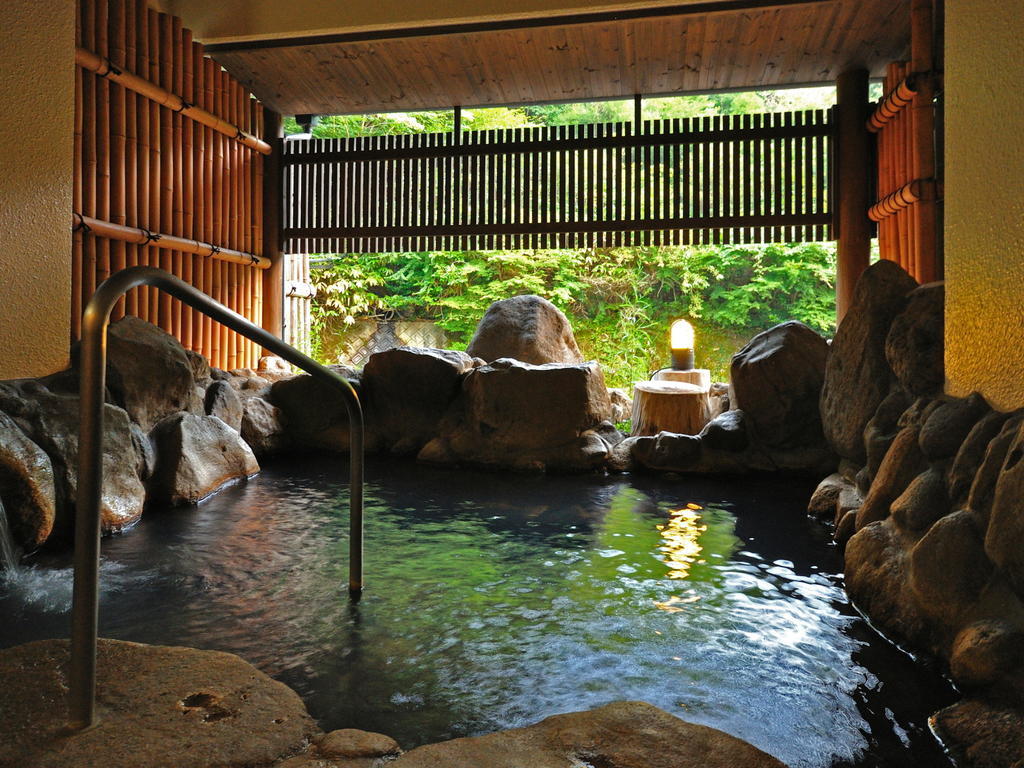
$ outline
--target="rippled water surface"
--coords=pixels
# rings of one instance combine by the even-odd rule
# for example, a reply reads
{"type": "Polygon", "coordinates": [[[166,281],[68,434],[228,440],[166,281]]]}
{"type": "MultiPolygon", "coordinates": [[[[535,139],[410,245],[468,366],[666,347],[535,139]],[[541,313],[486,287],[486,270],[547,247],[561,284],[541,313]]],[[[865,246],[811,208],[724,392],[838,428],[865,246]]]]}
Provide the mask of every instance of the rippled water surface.
{"type": "MultiPolygon", "coordinates": [[[[533,723],[543,717],[623,699],[645,700],[685,719],[723,729],[795,766],[944,766],[945,759],[926,728],[926,716],[954,698],[946,682],[885,644],[850,610],[836,574],[842,563],[823,530],[802,513],[810,487],[774,482],[525,477],[425,469],[401,462],[367,467],[366,592],[358,606],[347,601],[347,492],[344,465],[320,460],[279,466],[194,508],[149,514],[134,530],[103,543],[101,633],[110,638],[231,650],[298,690],[323,728],[355,727],[389,733],[405,746],[533,723]]],[[[66,555],[44,555],[0,584],[0,646],[66,634],[71,593],[66,555]]]]}

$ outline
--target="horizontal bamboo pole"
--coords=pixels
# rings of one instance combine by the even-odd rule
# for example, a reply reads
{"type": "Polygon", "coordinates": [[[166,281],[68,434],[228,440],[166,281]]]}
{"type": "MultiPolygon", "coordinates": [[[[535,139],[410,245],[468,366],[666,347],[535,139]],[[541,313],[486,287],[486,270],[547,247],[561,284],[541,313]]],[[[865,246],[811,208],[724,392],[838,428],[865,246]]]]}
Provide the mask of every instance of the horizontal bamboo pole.
{"type": "Polygon", "coordinates": [[[271,148],[269,144],[245,132],[237,126],[207,111],[194,106],[179,96],[143,78],[129,72],[120,70],[108,60],[79,46],[76,50],[76,65],[140,94],[161,105],[186,116],[211,128],[262,154],[270,154],[271,148]]]}
{"type": "Polygon", "coordinates": [[[912,74],[902,80],[879,102],[878,106],[868,120],[867,127],[870,132],[879,132],[887,123],[896,118],[900,111],[910,105],[919,88],[919,75],[912,74]]]}
{"type": "Polygon", "coordinates": [[[83,231],[101,237],[142,245],[148,245],[212,258],[227,262],[248,265],[261,269],[267,269],[272,265],[269,259],[231,249],[221,248],[207,243],[166,234],[153,233],[145,229],[125,226],[73,213],[73,231],[83,231]]]}
{"type": "Polygon", "coordinates": [[[878,222],[896,213],[925,198],[934,181],[927,179],[917,179],[902,186],[879,201],[869,209],[868,216],[874,221],[878,222]]]}

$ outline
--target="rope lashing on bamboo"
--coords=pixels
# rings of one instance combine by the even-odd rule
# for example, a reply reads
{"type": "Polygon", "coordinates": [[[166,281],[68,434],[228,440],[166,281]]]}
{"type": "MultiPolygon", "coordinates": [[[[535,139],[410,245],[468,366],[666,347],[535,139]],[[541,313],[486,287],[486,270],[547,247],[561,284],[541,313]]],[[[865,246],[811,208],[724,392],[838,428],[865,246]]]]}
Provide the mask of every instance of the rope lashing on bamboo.
{"type": "Polygon", "coordinates": [[[86,70],[137,93],[159,104],[211,128],[264,155],[270,154],[272,150],[269,144],[247,133],[237,126],[191,104],[181,97],[168,91],[145,79],[116,67],[109,60],[79,46],[76,50],[76,64],[86,70]]]}
{"type": "Polygon", "coordinates": [[[225,248],[199,241],[166,234],[152,232],[144,228],[130,227],[100,220],[77,213],[73,213],[73,231],[141,245],[152,245],[159,248],[183,252],[228,262],[252,266],[259,269],[268,269],[271,265],[271,260],[253,254],[225,248]]]}
{"type": "Polygon", "coordinates": [[[896,117],[901,110],[909,106],[919,89],[920,77],[929,77],[929,73],[912,73],[899,82],[879,103],[877,107],[867,122],[867,129],[875,134],[883,129],[885,125],[896,117]]]}
{"type": "Polygon", "coordinates": [[[904,185],[880,200],[868,210],[868,217],[876,223],[896,213],[925,198],[926,191],[935,181],[928,179],[917,179],[904,185]]]}

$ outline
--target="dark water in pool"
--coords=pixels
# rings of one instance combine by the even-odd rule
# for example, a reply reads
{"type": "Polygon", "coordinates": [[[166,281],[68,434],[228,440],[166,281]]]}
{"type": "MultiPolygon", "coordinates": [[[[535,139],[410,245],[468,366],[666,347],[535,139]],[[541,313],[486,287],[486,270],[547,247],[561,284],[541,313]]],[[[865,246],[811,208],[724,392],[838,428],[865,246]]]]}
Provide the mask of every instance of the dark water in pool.
{"type": "MultiPolygon", "coordinates": [[[[798,483],[579,477],[541,478],[424,469],[406,463],[372,464],[367,469],[366,592],[358,606],[347,601],[347,495],[344,466],[320,460],[280,465],[191,509],[149,514],[132,532],[103,542],[101,633],[113,638],[231,650],[298,690],[323,728],[355,727],[388,733],[406,746],[527,724],[550,715],[628,698],[648,701],[690,721],[711,725],[747,740],[793,766],[948,766],[927,728],[926,716],[955,697],[947,683],[882,641],[850,610],[837,575],[842,563],[823,529],[802,513],[810,488],[798,483]]],[[[67,634],[70,586],[67,556],[43,555],[0,587],[0,646],[67,634]]]]}

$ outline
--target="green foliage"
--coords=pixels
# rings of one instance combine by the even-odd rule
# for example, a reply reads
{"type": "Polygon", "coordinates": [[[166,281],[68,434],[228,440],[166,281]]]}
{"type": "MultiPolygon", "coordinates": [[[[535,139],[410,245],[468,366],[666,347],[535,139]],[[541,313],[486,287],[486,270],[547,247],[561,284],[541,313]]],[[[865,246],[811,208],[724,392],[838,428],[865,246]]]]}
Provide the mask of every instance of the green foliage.
{"type": "Polygon", "coordinates": [[[688,316],[698,328],[698,364],[712,369],[718,379],[726,376],[730,355],[754,333],[788,319],[800,319],[823,333],[831,333],[834,314],[834,248],[825,244],[712,247],[646,247],[587,250],[487,251],[362,254],[334,257],[313,272],[319,294],[313,306],[317,329],[337,328],[359,317],[395,312],[410,318],[433,320],[446,330],[455,348],[465,348],[480,318],[493,301],[529,292],[546,297],[568,315],[584,356],[601,361],[609,386],[627,386],[665,364],[668,358],[667,327],[673,318],[688,316]]]}

